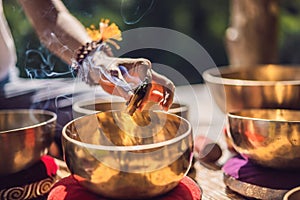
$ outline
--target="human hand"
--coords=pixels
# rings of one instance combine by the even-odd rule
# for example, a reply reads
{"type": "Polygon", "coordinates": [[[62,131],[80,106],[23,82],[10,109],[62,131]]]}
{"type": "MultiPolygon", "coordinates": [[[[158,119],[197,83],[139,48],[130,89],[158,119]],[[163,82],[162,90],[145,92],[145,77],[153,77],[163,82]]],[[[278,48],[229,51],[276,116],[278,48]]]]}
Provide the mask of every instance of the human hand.
{"type": "Polygon", "coordinates": [[[100,84],[105,91],[111,94],[123,97],[124,99],[129,100],[132,95],[133,95],[134,89],[138,87],[146,78],[150,80],[152,79],[151,68],[151,63],[149,60],[142,58],[117,58],[112,56],[108,56],[102,52],[96,52],[93,56],[94,69],[95,68],[99,69],[100,72],[98,76],[98,84],[100,84]]]}
{"type": "Polygon", "coordinates": [[[106,43],[110,43],[118,49],[119,47],[114,40],[118,41],[122,40],[121,36],[121,32],[117,26],[114,23],[109,25],[109,20],[102,20],[99,24],[99,31],[93,26],[87,29],[92,41],[79,48],[76,54],[76,58],[75,69],[80,69],[82,78],[85,82],[91,85],[95,85],[100,84],[105,91],[114,95],[120,96],[127,100],[130,105],[130,100],[135,100],[137,95],[134,94],[135,90],[141,86],[147,81],[148,87],[141,87],[147,90],[142,92],[143,93],[142,97],[138,97],[138,105],[136,109],[143,110],[148,102],[154,102],[159,104],[163,110],[168,110],[173,101],[175,86],[169,79],[155,72],[151,68],[151,63],[149,60],[142,58],[132,59],[134,58],[118,58],[114,57],[110,47],[106,43]]]}
{"type": "Polygon", "coordinates": [[[167,111],[173,102],[175,87],[175,86],[171,80],[170,80],[166,77],[158,73],[153,70],[151,70],[152,76],[151,86],[148,90],[145,96],[142,101],[141,105],[138,109],[142,110],[144,109],[148,102],[153,102],[158,103],[163,110],[167,111]]]}
{"type": "Polygon", "coordinates": [[[158,103],[163,110],[167,111],[173,102],[174,93],[175,87],[172,81],[160,74],[151,69],[151,63],[149,60],[141,58],[136,59],[126,58],[114,58],[113,64],[109,69],[112,76],[114,80],[105,77],[98,80],[103,89],[111,94],[120,96],[130,101],[133,95],[133,91],[128,91],[128,87],[124,87],[124,83],[128,83],[131,88],[136,88],[142,84],[147,78],[150,87],[147,87],[147,91],[140,104],[138,109],[143,110],[149,102],[158,103]]]}
{"type": "Polygon", "coordinates": [[[112,56],[111,50],[104,45],[100,50],[100,48],[84,60],[83,65],[83,71],[88,72],[85,76],[85,81],[93,85],[100,84],[103,89],[108,93],[122,97],[129,102],[134,94],[134,90],[139,86],[147,79],[150,87],[147,87],[147,91],[145,91],[145,95],[139,104],[138,109],[143,110],[148,102],[154,102],[159,104],[163,110],[168,110],[173,101],[175,86],[169,79],[151,69],[151,63],[149,60],[142,58],[117,58],[112,56]]]}

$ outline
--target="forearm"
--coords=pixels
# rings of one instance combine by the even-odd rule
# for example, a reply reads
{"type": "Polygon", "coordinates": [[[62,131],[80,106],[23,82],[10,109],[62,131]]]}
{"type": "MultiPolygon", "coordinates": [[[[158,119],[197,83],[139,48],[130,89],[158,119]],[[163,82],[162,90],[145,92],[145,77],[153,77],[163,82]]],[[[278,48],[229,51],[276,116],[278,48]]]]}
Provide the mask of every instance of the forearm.
{"type": "Polygon", "coordinates": [[[70,64],[76,50],[82,45],[90,41],[90,39],[83,26],[76,18],[71,15],[60,0],[19,0],[19,2],[22,6],[28,18],[32,24],[35,29],[38,36],[40,40],[48,49],[59,57],[67,63],[70,64]]]}

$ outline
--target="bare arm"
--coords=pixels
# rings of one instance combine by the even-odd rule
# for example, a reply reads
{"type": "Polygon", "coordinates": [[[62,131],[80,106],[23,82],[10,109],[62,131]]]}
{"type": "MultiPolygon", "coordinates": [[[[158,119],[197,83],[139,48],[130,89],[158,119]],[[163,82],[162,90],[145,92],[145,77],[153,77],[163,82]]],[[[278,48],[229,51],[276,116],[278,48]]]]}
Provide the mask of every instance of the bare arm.
{"type": "MultiPolygon", "coordinates": [[[[75,55],[77,49],[91,40],[82,24],[74,17],[69,12],[60,0],[19,0],[19,2],[22,6],[25,12],[35,29],[41,42],[51,51],[67,63],[70,64],[75,55]]],[[[175,87],[173,83],[167,78],[152,71],[153,75],[152,86],[142,103],[141,109],[143,109],[145,105],[148,101],[153,101],[159,103],[163,109],[167,110],[172,103],[175,87]]],[[[147,67],[142,67],[145,65],[136,65],[139,63],[139,59],[129,59],[113,58],[117,61],[111,63],[117,63],[116,67],[123,65],[128,68],[130,72],[139,72],[137,73],[133,73],[133,76],[141,78],[140,76],[146,75],[142,72],[148,69],[147,67]]],[[[123,92],[123,88],[110,82],[100,80],[99,74],[96,74],[96,83],[100,84],[107,92],[124,97],[126,99],[130,98],[127,93],[127,91],[123,92]]],[[[106,56],[105,59],[113,59],[106,56]]],[[[105,60],[101,60],[102,63],[105,63],[105,60]]],[[[111,66],[106,66],[104,67],[108,68],[111,66]]],[[[93,73],[91,69],[88,73],[91,71],[93,73]]]]}
{"type": "Polygon", "coordinates": [[[59,57],[67,63],[70,64],[75,52],[79,47],[87,42],[91,41],[85,29],[81,23],[73,16],[69,12],[60,0],[19,0],[19,2],[22,6],[27,16],[35,29],[38,36],[40,40],[48,49],[59,57]]]}

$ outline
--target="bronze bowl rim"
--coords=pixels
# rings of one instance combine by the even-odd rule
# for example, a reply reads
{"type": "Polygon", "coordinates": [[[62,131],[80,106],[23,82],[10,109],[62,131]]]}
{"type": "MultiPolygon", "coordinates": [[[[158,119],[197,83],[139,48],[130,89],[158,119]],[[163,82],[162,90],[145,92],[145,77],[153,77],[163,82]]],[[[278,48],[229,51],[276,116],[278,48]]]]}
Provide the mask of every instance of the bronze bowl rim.
{"type": "Polygon", "coordinates": [[[298,69],[300,72],[300,65],[284,65],[268,64],[266,65],[255,65],[255,67],[250,67],[252,66],[239,68],[232,65],[224,66],[211,68],[204,71],[202,75],[205,81],[212,83],[226,85],[250,86],[267,86],[279,84],[284,85],[300,85],[300,79],[298,80],[287,80],[283,81],[283,80],[276,81],[256,80],[244,79],[230,78],[226,78],[218,76],[219,74],[226,73],[232,73],[246,71],[250,70],[254,70],[258,68],[266,67],[285,68],[298,69]]]}
{"type": "Polygon", "coordinates": [[[62,137],[72,143],[81,147],[82,147],[95,150],[116,151],[133,151],[144,150],[153,149],[168,145],[179,141],[183,139],[189,135],[192,134],[192,126],[190,122],[186,119],[182,117],[175,114],[164,112],[166,111],[150,111],[153,112],[163,113],[166,115],[171,115],[175,117],[179,118],[183,121],[188,125],[188,130],[187,130],[181,135],[175,137],[169,140],[152,144],[141,145],[125,146],[108,146],[91,144],[83,142],[73,139],[66,134],[67,127],[78,120],[82,118],[84,118],[103,113],[114,112],[123,112],[119,110],[109,110],[111,111],[106,111],[102,112],[102,111],[92,114],[82,116],[72,120],[65,125],[62,130],[62,137]]]}
{"type": "MultiPolygon", "coordinates": [[[[114,103],[118,103],[118,104],[122,103],[126,104],[126,101],[123,99],[117,98],[113,98],[97,97],[99,98],[85,99],[76,101],[72,106],[72,109],[74,112],[86,115],[94,114],[100,112],[106,112],[104,111],[100,111],[83,108],[83,106],[94,105],[104,103],[109,103],[113,104],[114,103]]],[[[174,105],[178,105],[180,107],[172,108],[170,107],[168,111],[170,113],[186,112],[189,110],[188,105],[183,103],[177,102],[172,102],[174,103],[170,106],[174,105]]]]}
{"type": "Polygon", "coordinates": [[[72,104],[72,110],[79,113],[86,115],[95,114],[99,112],[103,112],[104,111],[90,110],[92,109],[83,108],[83,106],[91,105],[95,105],[101,103],[126,103],[126,102],[123,98],[115,97],[94,97],[96,98],[83,99],[76,101],[72,104]]]}
{"type": "Polygon", "coordinates": [[[289,198],[293,195],[297,193],[300,193],[300,186],[293,188],[285,193],[284,198],[283,196],[283,200],[289,200],[289,198]]]}
{"type": "Polygon", "coordinates": [[[257,121],[269,123],[280,123],[284,122],[295,123],[300,123],[300,119],[298,120],[293,120],[275,119],[269,119],[261,117],[257,117],[241,116],[240,113],[243,112],[248,112],[252,111],[261,112],[270,112],[281,111],[291,113],[300,113],[300,110],[283,109],[273,108],[247,108],[249,109],[244,109],[233,111],[231,111],[227,113],[227,117],[229,117],[233,119],[238,119],[245,120],[249,121],[249,120],[253,121],[257,121]]]}
{"type": "Polygon", "coordinates": [[[9,113],[16,114],[29,114],[30,112],[34,112],[34,114],[46,114],[50,116],[51,116],[51,118],[45,121],[28,126],[21,127],[8,130],[0,131],[0,135],[8,133],[22,131],[27,129],[39,127],[47,124],[55,122],[57,119],[57,114],[51,111],[40,109],[10,109],[12,110],[6,109],[2,109],[4,110],[0,110],[0,115],[5,114],[11,114],[9,113]]]}

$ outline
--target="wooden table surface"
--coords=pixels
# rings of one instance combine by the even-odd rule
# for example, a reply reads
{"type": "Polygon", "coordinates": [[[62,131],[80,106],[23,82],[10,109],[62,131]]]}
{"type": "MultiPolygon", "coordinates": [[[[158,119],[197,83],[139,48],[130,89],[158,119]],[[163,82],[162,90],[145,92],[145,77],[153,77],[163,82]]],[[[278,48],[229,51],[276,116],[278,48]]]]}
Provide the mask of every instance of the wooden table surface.
{"type": "Polygon", "coordinates": [[[199,185],[201,188],[203,193],[202,200],[241,200],[246,199],[246,198],[227,188],[223,181],[223,174],[222,170],[214,170],[204,166],[198,162],[196,162],[194,167],[196,168],[196,180],[199,185]]]}

